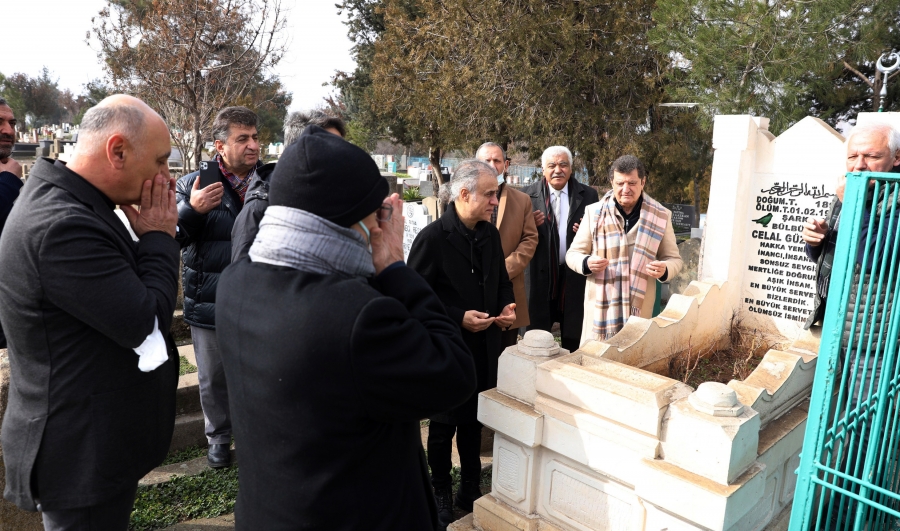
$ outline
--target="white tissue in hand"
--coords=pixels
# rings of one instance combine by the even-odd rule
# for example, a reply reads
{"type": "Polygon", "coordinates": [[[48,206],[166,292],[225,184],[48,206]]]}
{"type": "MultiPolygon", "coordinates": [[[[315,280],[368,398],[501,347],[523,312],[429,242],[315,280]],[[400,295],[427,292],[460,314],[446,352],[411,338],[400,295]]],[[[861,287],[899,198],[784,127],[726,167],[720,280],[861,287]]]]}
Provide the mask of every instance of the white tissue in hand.
{"type": "Polygon", "coordinates": [[[133,349],[139,356],[138,368],[143,372],[149,372],[155,369],[167,361],[168,355],[165,339],[158,327],[158,319],[154,318],[153,330],[139,347],[133,349]]]}

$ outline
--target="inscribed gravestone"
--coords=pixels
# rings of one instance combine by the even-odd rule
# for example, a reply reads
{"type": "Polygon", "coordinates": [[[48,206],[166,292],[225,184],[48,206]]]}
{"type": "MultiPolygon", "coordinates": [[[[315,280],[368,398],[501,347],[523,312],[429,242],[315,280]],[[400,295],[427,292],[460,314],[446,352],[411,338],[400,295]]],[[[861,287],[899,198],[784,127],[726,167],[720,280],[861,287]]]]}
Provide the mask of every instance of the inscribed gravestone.
{"type": "Polygon", "coordinates": [[[815,264],[805,256],[805,244],[800,236],[803,222],[810,216],[825,217],[833,194],[827,191],[820,177],[811,179],[798,175],[783,179],[770,174],[762,176],[754,192],[752,213],[750,223],[750,242],[746,280],[744,289],[746,309],[752,313],[779,318],[801,323],[807,319],[815,293],[816,271],[815,264]]]}
{"type": "Polygon", "coordinates": [[[432,219],[427,208],[420,203],[414,203],[410,202],[403,205],[403,214],[405,217],[403,246],[404,254],[404,261],[408,260],[409,252],[414,241],[419,232],[426,226],[431,223],[432,219]]]}
{"type": "Polygon", "coordinates": [[[695,207],[692,205],[687,205],[667,203],[662,203],[664,207],[670,210],[672,214],[672,221],[674,232],[680,234],[690,233],[691,229],[698,226],[698,220],[695,207]]]}

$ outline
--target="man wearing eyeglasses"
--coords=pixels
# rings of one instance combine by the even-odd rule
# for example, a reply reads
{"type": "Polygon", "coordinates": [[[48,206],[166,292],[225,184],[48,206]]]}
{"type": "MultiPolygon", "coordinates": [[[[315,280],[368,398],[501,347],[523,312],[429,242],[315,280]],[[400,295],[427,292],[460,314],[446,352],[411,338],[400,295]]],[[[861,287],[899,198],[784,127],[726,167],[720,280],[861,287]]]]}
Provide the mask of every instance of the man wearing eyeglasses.
{"type": "Polygon", "coordinates": [[[573,171],[573,158],[570,150],[563,146],[552,146],[545,150],[541,158],[544,179],[523,189],[531,198],[539,237],[538,245],[529,268],[530,285],[529,298],[530,329],[539,329],[549,331],[554,323],[559,323],[562,347],[571,351],[578,350],[582,330],[585,277],[577,274],[566,267],[565,257],[577,231],[586,206],[597,202],[599,198],[596,190],[571,178],[573,171]]]}
{"type": "Polygon", "coordinates": [[[403,262],[403,206],[396,193],[385,199],[389,187],[367,152],[313,124],[283,154],[271,177],[268,206],[248,256],[227,267],[219,281],[217,327],[231,402],[235,441],[240,461],[240,482],[236,510],[236,530],[431,530],[437,525],[437,509],[431,491],[418,420],[456,407],[475,393],[476,368],[458,327],[428,282],[403,262]],[[340,177],[346,186],[335,194],[334,181],[340,177]]]}

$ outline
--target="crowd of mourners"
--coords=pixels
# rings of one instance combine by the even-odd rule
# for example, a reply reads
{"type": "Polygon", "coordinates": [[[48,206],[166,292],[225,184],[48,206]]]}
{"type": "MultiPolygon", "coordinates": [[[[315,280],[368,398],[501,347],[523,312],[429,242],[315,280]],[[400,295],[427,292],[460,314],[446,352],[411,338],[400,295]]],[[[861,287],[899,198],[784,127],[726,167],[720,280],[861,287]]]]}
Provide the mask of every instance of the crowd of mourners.
{"type": "MultiPolygon", "coordinates": [[[[504,181],[510,160],[501,145],[487,141],[440,187],[443,214],[418,234],[404,262],[402,204],[369,154],[344,139],[345,123],[324,113],[290,114],[285,123],[285,151],[276,163],[261,163],[257,116],[244,106],[221,109],[211,127],[216,154],[197,171],[175,180],[169,174],[170,136],[164,120],[140,99],[115,94],[85,113],[71,161],[37,159],[23,187],[21,166],[10,156],[15,137],[15,112],[0,98],[0,317],[11,370],[8,408],[1,428],[7,499],[26,510],[41,511],[46,530],[126,530],[140,479],[165,459],[172,438],[179,362],[170,331],[181,273],[185,321],[191,326],[210,467],[230,467],[232,438],[241,463],[235,527],[244,530],[442,530],[452,521],[454,504],[469,512],[480,495],[482,425],[477,420],[477,393],[496,386],[499,355],[528,329],[550,330],[557,323],[563,349],[616,335],[630,316],[651,317],[657,281],[667,282],[682,269],[670,212],[644,191],[649,175],[639,158],[624,154],[609,167],[609,191],[603,194],[573,178],[573,154],[564,146],[547,147],[540,159],[544,178],[520,191],[504,181]],[[462,476],[455,497],[451,489],[451,452],[455,436],[462,476]],[[420,437],[420,420],[430,419],[425,452],[420,437]]],[[[808,226],[808,242],[828,255],[833,234],[824,222],[808,226]]]]}

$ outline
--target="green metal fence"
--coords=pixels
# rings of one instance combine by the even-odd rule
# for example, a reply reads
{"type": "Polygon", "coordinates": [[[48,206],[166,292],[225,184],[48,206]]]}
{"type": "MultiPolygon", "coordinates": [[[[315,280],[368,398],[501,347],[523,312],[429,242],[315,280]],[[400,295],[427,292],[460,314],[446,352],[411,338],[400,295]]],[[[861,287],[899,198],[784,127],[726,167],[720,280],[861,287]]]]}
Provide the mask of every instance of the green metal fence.
{"type": "Polygon", "coordinates": [[[881,530],[900,529],[900,469],[897,464],[900,450],[900,418],[897,338],[900,331],[900,305],[892,304],[900,295],[899,255],[900,173],[848,173],[845,198],[838,228],[838,235],[817,364],[790,525],[790,531],[825,530],[881,530]]]}

